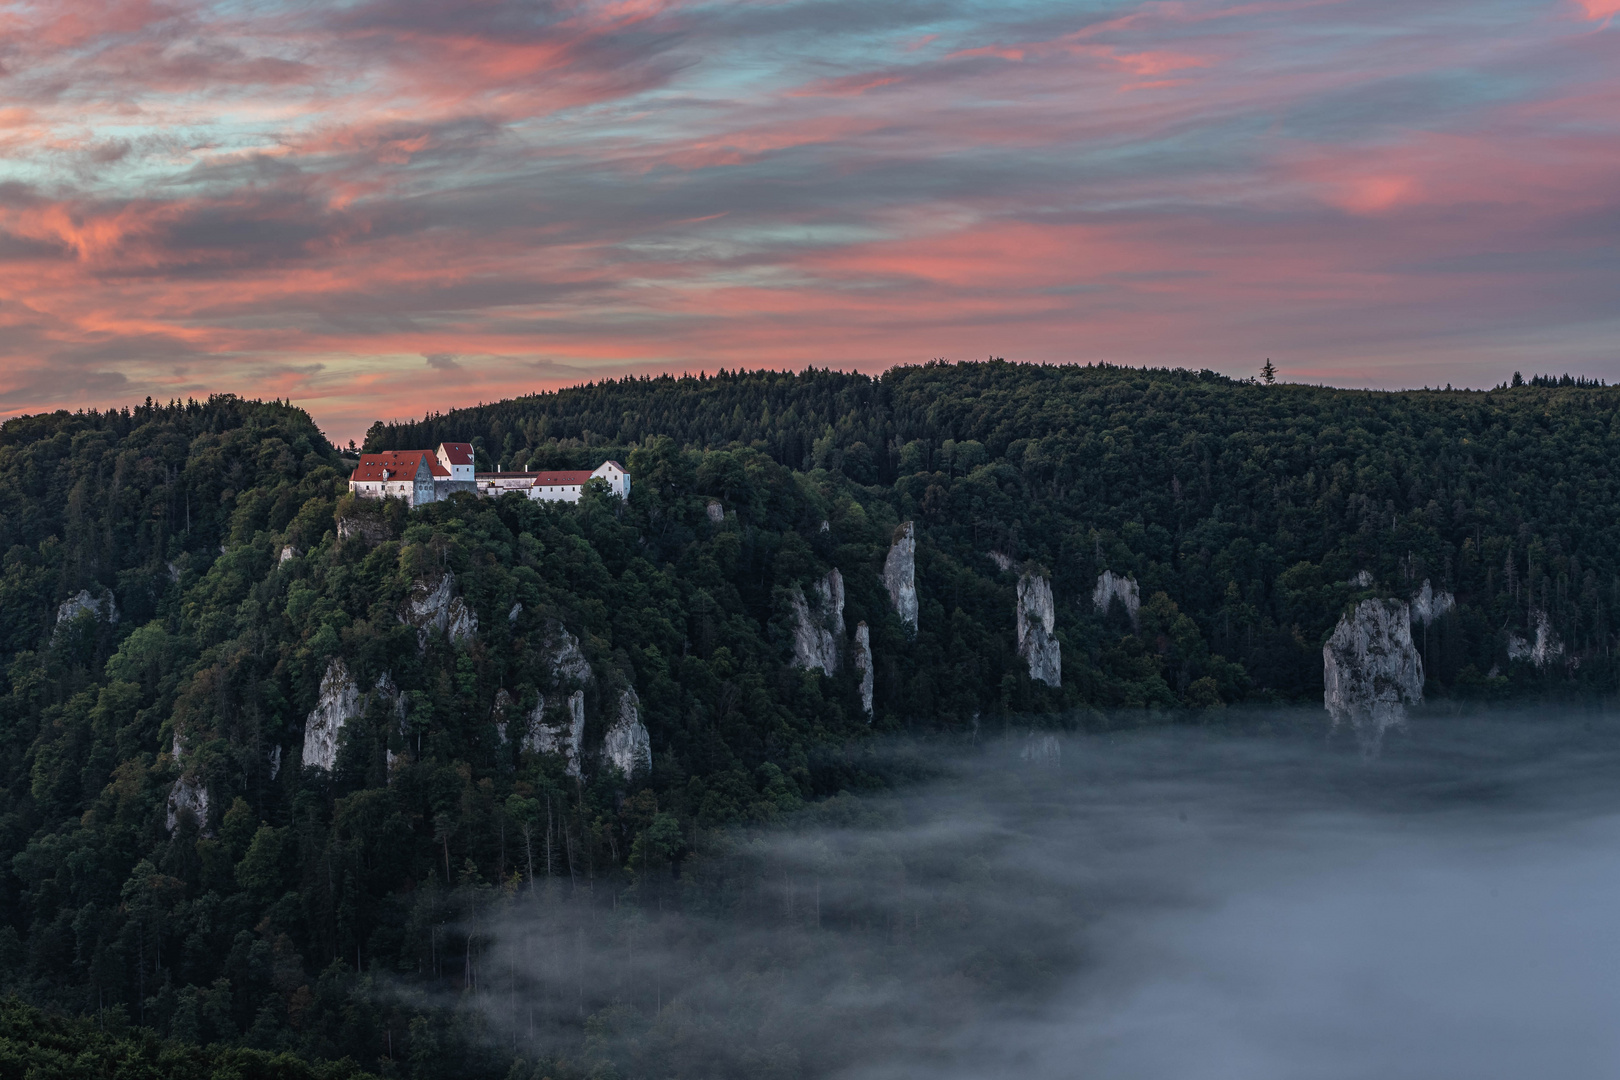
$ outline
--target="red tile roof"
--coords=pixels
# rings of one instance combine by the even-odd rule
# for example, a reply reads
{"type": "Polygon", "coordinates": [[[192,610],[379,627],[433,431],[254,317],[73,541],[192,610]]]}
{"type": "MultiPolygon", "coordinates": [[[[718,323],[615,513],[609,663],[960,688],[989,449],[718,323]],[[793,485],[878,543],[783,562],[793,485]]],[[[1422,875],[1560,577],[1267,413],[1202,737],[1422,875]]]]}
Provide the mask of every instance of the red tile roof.
{"type": "Polygon", "coordinates": [[[534,486],[540,487],[551,486],[581,486],[592,477],[592,473],[588,469],[579,471],[562,471],[538,473],[534,474],[534,486]]]}
{"type": "Polygon", "coordinates": [[[414,478],[420,461],[426,458],[431,475],[446,477],[450,474],[429,451],[413,450],[409,451],[393,451],[362,455],[358,466],[351,475],[350,481],[404,480],[414,478]],[[384,476],[385,469],[389,475],[384,476]]]}
{"type": "Polygon", "coordinates": [[[453,465],[470,465],[474,463],[474,452],[470,443],[456,442],[447,442],[440,444],[444,450],[449,461],[453,465]]]}

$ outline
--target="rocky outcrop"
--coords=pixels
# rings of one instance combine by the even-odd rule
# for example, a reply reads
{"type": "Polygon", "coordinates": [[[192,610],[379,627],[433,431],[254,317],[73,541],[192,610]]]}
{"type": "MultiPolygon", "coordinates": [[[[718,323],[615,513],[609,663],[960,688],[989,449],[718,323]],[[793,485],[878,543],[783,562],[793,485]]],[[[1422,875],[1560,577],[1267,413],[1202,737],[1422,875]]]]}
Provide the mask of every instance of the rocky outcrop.
{"type": "Polygon", "coordinates": [[[1133,577],[1116,575],[1111,571],[1105,570],[1098,576],[1092,599],[1097,611],[1106,615],[1114,602],[1120,603],[1127,615],[1133,628],[1139,625],[1140,596],[1138,584],[1133,577]]]}
{"type": "Polygon", "coordinates": [[[414,583],[400,621],[417,628],[419,644],[423,649],[430,638],[439,635],[447,635],[452,645],[470,638],[476,633],[478,625],[476,614],[460,595],[452,572],[447,570],[437,580],[423,579],[414,583]]]}
{"type": "Polygon", "coordinates": [[[547,626],[547,650],[552,678],[561,683],[590,681],[592,670],[580,646],[578,638],[569,633],[560,622],[553,620],[547,626]]]}
{"type": "MultiPolygon", "coordinates": [[[[373,694],[380,698],[387,704],[392,715],[392,730],[388,732],[386,742],[390,744],[398,743],[402,744],[407,735],[406,721],[407,705],[406,699],[398,690],[393,681],[389,672],[385,671],[378,679],[374,686],[373,694]]],[[[396,760],[401,756],[390,745],[385,747],[386,764],[390,772],[396,760]]],[[[363,700],[359,708],[363,713],[366,709],[368,702],[363,700]]]]}
{"type": "Polygon", "coordinates": [[[627,778],[650,770],[652,761],[649,735],[640,717],[639,700],[634,690],[627,688],[620,693],[616,718],[604,738],[602,753],[605,760],[618,767],[627,778]]]}
{"type": "Polygon", "coordinates": [[[1342,617],[1324,648],[1324,703],[1335,725],[1349,721],[1366,747],[1375,747],[1385,729],[1404,722],[1406,705],[1421,703],[1424,683],[1423,665],[1411,637],[1411,613],[1408,605],[1401,601],[1366,599],[1342,617]]]}
{"type": "Polygon", "coordinates": [[[1361,589],[1365,589],[1370,588],[1373,584],[1374,579],[1372,573],[1363,569],[1349,579],[1348,584],[1361,589]]]}
{"type": "Polygon", "coordinates": [[[1565,650],[1564,645],[1552,627],[1546,612],[1537,610],[1532,615],[1533,641],[1516,634],[1510,634],[1508,638],[1507,651],[1509,659],[1527,661],[1540,670],[1563,658],[1565,650]]]}
{"type": "Polygon", "coordinates": [[[859,690],[863,708],[869,722],[873,714],[874,671],[870,640],[869,626],[864,621],[857,624],[855,636],[854,665],[860,676],[859,690]]]}
{"type": "Polygon", "coordinates": [[[714,523],[721,523],[724,521],[725,513],[723,505],[718,501],[709,501],[706,506],[706,515],[709,520],[714,523]]]}
{"type": "Polygon", "coordinates": [[[279,554],[278,561],[278,565],[283,564],[297,557],[301,554],[295,546],[289,544],[283,546],[279,554]]]}
{"type": "Polygon", "coordinates": [[[522,603],[515,601],[508,612],[507,618],[509,626],[515,624],[521,615],[524,609],[522,603]]]}
{"type": "Polygon", "coordinates": [[[306,720],[302,760],[304,766],[330,771],[334,768],[338,752],[340,732],[347,722],[362,715],[361,696],[355,681],[341,658],[333,657],[322,680],[317,704],[306,720]]]}
{"type": "Polygon", "coordinates": [[[166,828],[171,837],[176,832],[185,813],[192,815],[202,834],[211,835],[207,827],[209,802],[206,784],[198,777],[189,775],[178,778],[171,787],[166,804],[166,828]]]}
{"type": "Polygon", "coordinates": [[[1004,553],[997,551],[991,551],[986,553],[987,557],[1003,572],[1010,571],[1013,565],[1013,559],[1004,553]]]}
{"type": "Polygon", "coordinates": [[[1061,686],[1061,656],[1059,644],[1055,636],[1055,609],[1049,581],[1043,576],[1028,571],[1018,580],[1016,614],[1017,652],[1027,661],[1030,678],[1054,687],[1061,686]]]}
{"type": "Polygon", "coordinates": [[[116,624],[119,620],[119,614],[116,603],[111,593],[104,591],[100,597],[93,596],[87,589],[82,589],[78,594],[62,602],[59,606],[56,621],[58,625],[71,621],[85,614],[90,614],[98,621],[116,624]]]}
{"type": "Polygon", "coordinates": [[[567,774],[577,777],[581,775],[581,750],[583,743],[585,720],[583,691],[576,691],[567,697],[560,721],[549,719],[546,714],[546,700],[543,696],[528,715],[526,729],[519,747],[526,753],[559,754],[565,759],[567,774]]]}
{"type": "Polygon", "coordinates": [[[492,716],[499,741],[503,746],[508,743],[508,730],[510,722],[510,717],[516,703],[512,696],[505,688],[497,690],[492,709],[492,716]]]}
{"type": "Polygon", "coordinates": [[[337,538],[341,542],[355,539],[372,546],[391,538],[391,530],[387,522],[376,517],[364,514],[350,514],[337,518],[336,523],[337,538]]]}
{"type": "Polygon", "coordinates": [[[802,590],[795,589],[792,599],[794,624],[793,652],[795,664],[807,670],[819,669],[830,676],[838,669],[840,643],[844,633],[843,611],[844,605],[844,587],[840,571],[835,568],[814,584],[813,592],[817,601],[813,611],[802,590]]]}
{"type": "Polygon", "coordinates": [[[1446,614],[1455,609],[1455,599],[1453,594],[1445,590],[1434,590],[1429,580],[1425,579],[1420,590],[1413,596],[1410,607],[1413,621],[1426,626],[1438,621],[1446,614]]]}
{"type": "Polygon", "coordinates": [[[897,531],[885,562],[883,579],[893,607],[910,634],[914,635],[918,628],[918,600],[915,581],[915,527],[913,522],[905,522],[897,531]]]}
{"type": "Polygon", "coordinates": [[[269,778],[274,781],[279,773],[281,765],[282,755],[282,747],[278,744],[273,747],[268,755],[268,759],[269,778]]]}

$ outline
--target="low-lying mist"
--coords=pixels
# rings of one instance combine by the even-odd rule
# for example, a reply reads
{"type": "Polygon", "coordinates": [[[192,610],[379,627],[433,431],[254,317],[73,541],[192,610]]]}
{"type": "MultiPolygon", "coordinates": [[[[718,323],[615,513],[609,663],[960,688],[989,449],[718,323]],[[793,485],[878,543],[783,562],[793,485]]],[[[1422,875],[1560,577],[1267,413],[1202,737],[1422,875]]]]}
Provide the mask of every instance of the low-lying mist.
{"type": "Polygon", "coordinates": [[[894,753],[926,765],[934,778],[889,795],[833,798],[779,829],[702,836],[679,872],[647,855],[634,903],[587,903],[560,880],[482,929],[491,941],[478,995],[492,1035],[517,1053],[635,1077],[946,1077],[1245,1078],[1615,1076],[1620,1066],[1620,723],[1602,714],[1523,713],[1414,718],[1372,759],[1312,715],[1276,713],[1216,729],[1170,728],[1106,735],[1010,737],[951,756],[896,746],[894,753]]]}

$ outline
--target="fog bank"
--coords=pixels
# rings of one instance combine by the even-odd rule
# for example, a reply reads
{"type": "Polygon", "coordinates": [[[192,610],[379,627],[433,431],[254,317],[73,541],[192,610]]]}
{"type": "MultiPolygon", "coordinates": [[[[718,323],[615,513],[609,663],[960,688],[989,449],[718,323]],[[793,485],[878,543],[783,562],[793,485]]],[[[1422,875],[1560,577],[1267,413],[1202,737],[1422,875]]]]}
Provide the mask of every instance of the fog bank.
{"type": "Polygon", "coordinates": [[[583,904],[558,884],[544,900],[517,903],[489,931],[496,941],[481,1000],[497,1037],[521,1052],[616,1067],[623,1075],[880,1078],[957,1076],[1262,1078],[1612,1076],[1620,1069],[1620,930],[1620,729],[1609,716],[1517,713],[1415,719],[1369,762],[1346,736],[1329,737],[1316,714],[1271,714],[1262,723],[1063,738],[1057,762],[1019,736],[931,762],[940,777],[892,796],[832,799],[792,827],[710,841],[676,879],[654,868],[639,885],[643,906],[583,904]]]}

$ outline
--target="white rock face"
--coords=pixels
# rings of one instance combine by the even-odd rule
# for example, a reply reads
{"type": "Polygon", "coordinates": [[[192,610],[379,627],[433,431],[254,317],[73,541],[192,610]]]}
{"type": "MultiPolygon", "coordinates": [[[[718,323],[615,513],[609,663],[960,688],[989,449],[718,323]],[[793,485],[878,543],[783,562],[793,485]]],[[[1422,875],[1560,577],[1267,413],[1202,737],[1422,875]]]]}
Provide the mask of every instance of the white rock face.
{"type": "Polygon", "coordinates": [[[1054,766],[1061,764],[1061,740],[1053,734],[1030,731],[1019,753],[1020,760],[1031,764],[1054,766]]]}
{"type": "Polygon", "coordinates": [[[523,608],[521,602],[514,602],[510,609],[507,616],[509,625],[514,624],[522,614],[523,608]]]}
{"type": "MultiPolygon", "coordinates": [[[[385,671],[379,677],[372,691],[389,704],[394,715],[394,731],[403,738],[406,734],[406,700],[398,691],[389,672],[385,671]]],[[[385,747],[386,765],[391,773],[395,761],[402,755],[396,755],[392,748],[385,747]]],[[[359,708],[362,713],[366,710],[366,702],[362,701],[359,708]]]]}
{"type": "Polygon", "coordinates": [[[1352,577],[1348,583],[1363,589],[1370,588],[1373,583],[1373,576],[1370,571],[1362,570],[1352,577]]]}
{"type": "Polygon", "coordinates": [[[388,527],[386,523],[370,516],[343,516],[336,521],[339,542],[351,539],[357,539],[369,544],[376,544],[388,539],[388,527]]]}
{"type": "Polygon", "coordinates": [[[873,662],[870,641],[870,633],[868,625],[863,621],[858,624],[855,633],[855,643],[854,662],[856,669],[860,674],[860,694],[863,708],[870,723],[873,713],[873,697],[874,679],[873,662]]]}
{"type": "Polygon", "coordinates": [[[1054,635],[1055,623],[1055,609],[1049,581],[1043,576],[1025,572],[1018,583],[1016,612],[1017,650],[1027,661],[1031,679],[1056,687],[1061,685],[1061,657],[1059,644],[1054,635]]]}
{"type": "Polygon", "coordinates": [[[492,712],[499,741],[503,745],[508,743],[509,714],[514,704],[512,696],[505,688],[498,690],[493,703],[492,712]]]}
{"type": "Polygon", "coordinates": [[[1096,610],[1106,615],[1115,600],[1119,601],[1125,609],[1133,627],[1139,626],[1140,597],[1138,584],[1133,577],[1115,575],[1106,569],[1098,577],[1093,596],[1093,602],[1096,610]]]}
{"type": "Polygon", "coordinates": [[[188,811],[193,814],[204,836],[212,834],[207,827],[209,801],[207,787],[199,777],[185,776],[175,781],[168,796],[166,808],[166,829],[171,836],[175,833],[180,823],[182,811],[188,811]]]}
{"type": "Polygon", "coordinates": [[[712,522],[721,524],[724,520],[725,512],[722,504],[717,501],[709,501],[706,506],[706,512],[707,518],[712,522]]]}
{"type": "Polygon", "coordinates": [[[651,769],[652,759],[649,735],[640,718],[639,700],[633,689],[625,689],[620,696],[617,717],[605,736],[602,751],[604,758],[620,769],[627,778],[651,769]]]}
{"type": "Polygon", "coordinates": [[[802,591],[796,590],[793,597],[794,627],[794,664],[807,670],[819,669],[829,676],[836,672],[839,659],[839,645],[844,633],[843,609],[844,605],[844,589],[840,571],[834,568],[815,584],[813,589],[818,604],[813,612],[802,591]]]}
{"type": "Polygon", "coordinates": [[[564,758],[568,775],[581,776],[581,749],[583,742],[585,720],[583,691],[574,691],[566,700],[566,716],[562,723],[548,723],[545,715],[546,701],[543,696],[527,717],[527,726],[520,748],[527,753],[561,754],[564,758]]]}
{"type": "Polygon", "coordinates": [[[1455,599],[1453,594],[1445,590],[1434,590],[1429,580],[1425,579],[1421,588],[1414,596],[1411,603],[1412,620],[1426,626],[1438,621],[1446,614],[1455,609],[1455,599]]]}
{"type": "Polygon", "coordinates": [[[85,613],[93,615],[96,620],[116,624],[119,620],[119,615],[114,598],[110,592],[105,592],[101,597],[95,597],[86,589],[82,589],[77,595],[62,602],[58,608],[57,624],[70,621],[85,613]]]}
{"type": "Polygon", "coordinates": [[[338,751],[339,733],[348,721],[361,715],[361,697],[355,681],[341,658],[333,657],[322,680],[318,703],[306,720],[302,765],[330,771],[334,768],[338,751]]]}
{"type": "Polygon", "coordinates": [[[1510,660],[1525,660],[1531,663],[1539,670],[1562,658],[1564,654],[1564,646],[1554,630],[1546,613],[1538,610],[1533,613],[1534,641],[1528,641],[1515,633],[1509,636],[1507,651],[1510,660]]]}
{"type": "Polygon", "coordinates": [[[276,745],[271,750],[268,756],[269,772],[269,777],[272,781],[278,776],[281,765],[282,753],[282,746],[276,745]]]}
{"type": "Polygon", "coordinates": [[[986,553],[987,557],[1002,571],[1009,571],[1013,565],[1013,559],[1000,551],[991,551],[986,553]]]}
{"type": "Polygon", "coordinates": [[[915,527],[913,522],[906,522],[900,528],[885,562],[884,582],[894,609],[911,634],[915,635],[918,628],[918,600],[915,582],[915,527]]]}
{"type": "Polygon", "coordinates": [[[283,564],[290,560],[298,557],[300,553],[298,552],[297,548],[290,544],[284,545],[280,552],[278,560],[278,565],[283,564]]]}
{"type": "Polygon", "coordinates": [[[1324,702],[1335,726],[1344,721],[1350,722],[1365,745],[1375,747],[1386,728],[1404,723],[1406,705],[1422,702],[1424,678],[1422,663],[1411,639],[1411,612],[1406,602],[1368,599],[1342,617],[1324,648],[1324,702]]]}
{"type": "Polygon", "coordinates": [[[446,570],[436,582],[426,579],[415,582],[400,621],[417,628],[419,645],[424,648],[431,636],[447,633],[452,644],[471,638],[477,632],[477,616],[458,593],[453,572],[446,570]]]}
{"type": "Polygon", "coordinates": [[[554,620],[547,626],[547,642],[550,655],[551,674],[555,680],[586,682],[592,678],[592,670],[580,646],[579,639],[568,632],[561,623],[554,620]]]}

